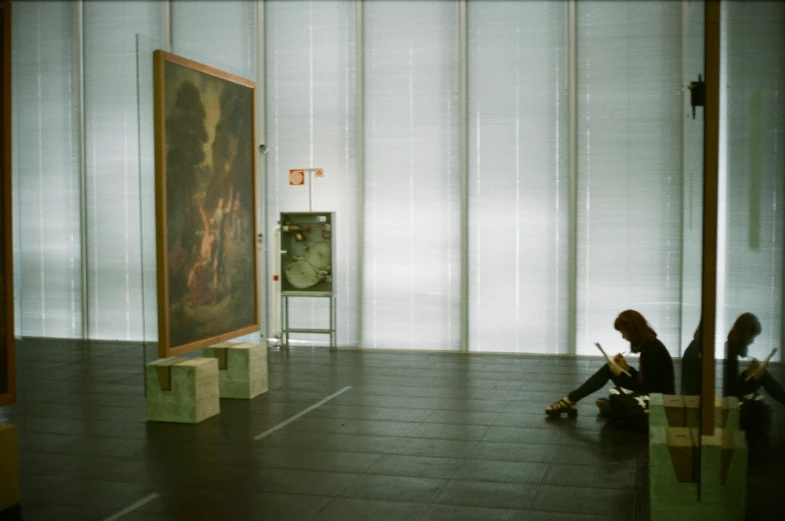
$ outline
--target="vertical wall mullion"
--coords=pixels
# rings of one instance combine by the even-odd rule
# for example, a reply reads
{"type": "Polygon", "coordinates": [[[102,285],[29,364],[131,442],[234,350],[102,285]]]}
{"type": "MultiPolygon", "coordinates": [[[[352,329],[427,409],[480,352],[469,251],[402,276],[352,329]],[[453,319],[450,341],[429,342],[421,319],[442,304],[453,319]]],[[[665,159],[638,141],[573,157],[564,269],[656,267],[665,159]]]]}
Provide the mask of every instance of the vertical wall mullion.
{"type": "MultiPolygon", "coordinates": [[[[262,265],[258,267],[261,278],[258,297],[260,299],[259,306],[260,334],[267,332],[267,339],[271,331],[268,324],[267,303],[273,301],[268,297],[269,264],[265,240],[269,240],[273,238],[261,235],[267,228],[267,179],[266,154],[262,154],[261,150],[254,153],[260,153],[257,170],[257,175],[262,177],[262,182],[257,182],[257,208],[258,230],[262,231],[258,240],[260,249],[258,257],[262,265]]],[[[266,91],[265,3],[256,1],[257,69],[256,81],[257,109],[257,122],[259,145],[267,145],[267,135],[266,120],[267,116],[266,91]]]]}
{"type": "MultiPolygon", "coordinates": [[[[355,85],[356,91],[355,95],[356,153],[357,183],[358,196],[357,200],[358,210],[357,228],[358,246],[357,250],[361,255],[365,255],[364,243],[365,217],[365,169],[364,106],[365,101],[364,80],[364,51],[365,47],[364,30],[364,0],[355,0],[355,85]]],[[[363,300],[364,274],[364,259],[359,257],[357,269],[357,313],[358,347],[364,347],[363,300]]]]}
{"type": "Polygon", "coordinates": [[[577,224],[578,209],[577,204],[577,67],[576,11],[577,9],[576,0],[569,0],[568,13],[568,100],[569,114],[568,131],[569,139],[568,162],[568,269],[568,304],[567,309],[568,339],[567,354],[576,354],[577,328],[577,253],[578,249],[577,224]]]}
{"type": "Polygon", "coordinates": [[[469,113],[468,104],[468,9],[467,0],[460,0],[459,7],[459,86],[458,91],[460,116],[459,117],[459,184],[460,201],[459,205],[460,221],[459,239],[460,243],[460,328],[460,351],[469,351],[469,278],[470,274],[469,259],[469,191],[468,137],[469,129],[468,117],[469,113]]]}
{"type": "Polygon", "coordinates": [[[164,42],[167,47],[171,49],[172,43],[172,9],[171,0],[164,0],[162,3],[162,16],[163,38],[164,42]]]}
{"type": "Polygon", "coordinates": [[[77,135],[78,145],[78,177],[79,199],[80,239],[80,265],[81,317],[81,338],[86,340],[89,336],[89,301],[90,297],[89,288],[88,263],[89,259],[87,229],[87,190],[86,167],[86,151],[85,147],[86,135],[85,108],[85,91],[84,87],[85,75],[84,60],[85,56],[84,33],[84,0],[79,0],[75,5],[75,20],[76,60],[77,66],[76,77],[78,125],[77,135]]]}

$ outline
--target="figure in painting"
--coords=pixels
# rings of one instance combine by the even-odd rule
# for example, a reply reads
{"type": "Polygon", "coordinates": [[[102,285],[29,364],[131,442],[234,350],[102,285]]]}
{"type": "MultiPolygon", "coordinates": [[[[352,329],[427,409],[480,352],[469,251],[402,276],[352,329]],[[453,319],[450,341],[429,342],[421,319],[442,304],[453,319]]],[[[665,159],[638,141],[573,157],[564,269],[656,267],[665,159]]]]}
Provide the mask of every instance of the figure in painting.
{"type": "MultiPolygon", "coordinates": [[[[219,273],[221,266],[221,260],[223,252],[224,240],[224,217],[226,212],[224,206],[224,200],[222,196],[219,196],[213,216],[212,223],[215,228],[216,240],[216,246],[212,253],[213,253],[211,260],[212,264],[212,282],[215,289],[215,296],[217,299],[217,291],[219,280],[219,273]]],[[[216,303],[214,298],[213,304],[216,303]]]]}
{"type": "Polygon", "coordinates": [[[239,192],[235,194],[234,200],[232,206],[232,236],[235,241],[241,240],[242,236],[242,219],[240,213],[240,196],[239,192]]]}
{"type": "MultiPolygon", "coordinates": [[[[187,296],[185,303],[192,308],[199,306],[216,307],[225,298],[232,295],[232,278],[228,265],[232,263],[239,248],[237,244],[242,236],[240,225],[242,218],[241,214],[243,209],[240,191],[235,188],[238,169],[237,139],[226,132],[230,127],[222,116],[216,128],[216,137],[212,144],[211,164],[206,162],[198,165],[201,170],[210,174],[194,205],[198,209],[200,225],[192,251],[189,271],[186,278],[187,296]]],[[[224,101],[232,99],[221,96],[224,101]]]]}
{"type": "Polygon", "coordinates": [[[204,229],[199,232],[201,236],[201,240],[197,251],[188,274],[187,281],[188,295],[187,302],[192,305],[203,305],[215,301],[215,283],[211,286],[207,283],[212,279],[208,275],[212,273],[211,265],[215,249],[216,241],[216,235],[205,212],[203,200],[199,201],[199,211],[202,217],[204,229]]]}

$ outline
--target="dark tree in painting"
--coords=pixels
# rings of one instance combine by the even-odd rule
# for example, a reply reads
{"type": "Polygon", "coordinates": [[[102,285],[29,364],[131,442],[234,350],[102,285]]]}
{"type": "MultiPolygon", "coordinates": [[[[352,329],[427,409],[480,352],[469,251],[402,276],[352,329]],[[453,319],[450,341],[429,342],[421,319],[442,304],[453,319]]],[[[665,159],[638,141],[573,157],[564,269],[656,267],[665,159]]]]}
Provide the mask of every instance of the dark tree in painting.
{"type": "Polygon", "coordinates": [[[205,158],[203,147],[208,140],[207,132],[204,122],[206,115],[199,91],[193,83],[187,81],[182,83],[177,92],[174,110],[168,115],[166,123],[167,143],[167,171],[169,175],[173,175],[185,184],[172,193],[167,193],[167,209],[168,215],[172,215],[181,209],[188,206],[182,198],[192,191],[197,179],[192,174],[205,158]]]}
{"type": "MultiPolygon", "coordinates": [[[[205,124],[206,115],[199,90],[192,82],[186,81],[178,87],[174,108],[166,119],[167,149],[166,153],[167,175],[177,181],[169,186],[167,192],[168,237],[177,239],[181,242],[170,246],[170,266],[179,267],[194,250],[197,246],[196,236],[183,232],[192,227],[198,215],[194,216],[191,203],[188,199],[198,185],[198,172],[205,157],[203,147],[208,140],[205,124]]],[[[169,287],[171,298],[180,302],[187,291],[186,271],[179,269],[170,270],[169,287]]],[[[182,314],[182,307],[177,307],[171,311],[177,315],[182,314]]]]}
{"type": "MultiPolygon", "coordinates": [[[[207,190],[209,199],[205,202],[210,208],[222,204],[234,211],[233,218],[222,221],[218,236],[222,239],[218,240],[216,256],[220,261],[225,255],[223,238],[228,236],[227,226],[237,222],[238,215],[249,214],[252,208],[252,192],[242,189],[247,172],[252,170],[252,154],[242,152],[252,150],[251,134],[247,130],[252,124],[247,107],[249,102],[247,89],[227,83],[222,91],[219,104],[221,117],[216,126],[212,150],[214,174],[207,190]]],[[[218,274],[224,282],[226,292],[232,293],[232,287],[250,287],[254,282],[247,277],[253,273],[246,271],[238,271],[227,276],[226,265],[219,261],[218,274]]],[[[253,257],[253,239],[246,236],[244,241],[235,241],[235,246],[239,246],[237,254],[249,259],[253,257]]],[[[253,304],[242,298],[232,299],[231,306],[232,314],[240,313],[253,304]]],[[[232,237],[239,238],[238,234],[232,233],[232,237]]]]}

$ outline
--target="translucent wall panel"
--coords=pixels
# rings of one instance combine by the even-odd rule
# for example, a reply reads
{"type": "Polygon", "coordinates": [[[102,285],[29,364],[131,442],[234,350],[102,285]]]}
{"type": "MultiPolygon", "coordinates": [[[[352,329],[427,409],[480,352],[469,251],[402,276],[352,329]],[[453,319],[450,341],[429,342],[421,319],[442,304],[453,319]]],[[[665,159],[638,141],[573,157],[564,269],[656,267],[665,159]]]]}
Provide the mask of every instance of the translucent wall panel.
{"type": "MultiPolygon", "coordinates": [[[[275,264],[272,248],[274,229],[282,212],[305,211],[332,211],[336,212],[335,239],[335,265],[337,305],[337,341],[339,345],[357,345],[358,289],[358,264],[363,254],[358,247],[358,175],[356,163],[355,30],[354,1],[270,1],[265,4],[266,37],[267,121],[268,153],[266,157],[268,201],[267,211],[268,229],[266,233],[270,266],[275,264]],[[306,179],[306,186],[289,186],[288,175],[290,169],[319,167],[325,170],[324,178],[306,179]]],[[[326,299],[290,299],[291,326],[325,328],[330,324],[326,299]]],[[[276,301],[269,303],[272,333],[280,331],[280,322],[274,319],[276,301]]],[[[311,337],[311,342],[327,342],[327,335],[311,337]]],[[[309,339],[305,335],[292,338],[309,339]]]]}
{"type": "Polygon", "coordinates": [[[87,227],[87,255],[88,281],[86,289],[89,306],[89,337],[104,339],[140,340],[142,333],[142,312],[139,203],[136,44],[135,34],[142,33],[154,36],[162,34],[162,5],[155,2],[84,2],[85,123],[87,227]]]}
{"type": "Polygon", "coordinates": [[[681,335],[679,344],[671,346],[672,352],[682,354],[692,340],[701,317],[702,301],[703,191],[704,108],[696,107],[694,119],[690,99],[690,92],[687,86],[701,75],[705,79],[704,55],[705,51],[704,38],[705,5],[701,2],[681,2],[682,16],[682,97],[682,163],[683,179],[682,232],[681,335]]]}
{"type": "Polygon", "coordinates": [[[633,308],[644,314],[672,353],[679,352],[682,182],[681,171],[682,146],[681,51],[681,7],[679,2],[613,2],[577,2],[578,218],[578,280],[577,353],[596,354],[595,341],[605,343],[610,350],[622,350],[627,346],[613,327],[614,318],[624,309],[633,308]]]}
{"type": "Polygon", "coordinates": [[[75,7],[72,2],[14,2],[13,7],[12,49],[13,53],[13,128],[14,180],[18,187],[15,191],[18,223],[15,230],[19,235],[17,244],[21,251],[14,269],[19,274],[20,296],[16,311],[21,320],[21,329],[16,332],[25,336],[43,336],[77,338],[82,335],[80,239],[79,152],[76,71],[75,7]]]}
{"type": "Polygon", "coordinates": [[[567,348],[568,176],[567,4],[562,2],[499,2],[469,3],[469,64],[470,286],[470,349],[474,351],[534,352],[565,352],[567,348]]]}
{"type": "Polygon", "coordinates": [[[363,313],[362,346],[422,349],[457,349],[460,344],[459,282],[460,278],[458,143],[458,3],[443,1],[376,1],[365,3],[364,83],[365,87],[365,182],[363,313]]]}
{"type": "Polygon", "coordinates": [[[184,48],[213,61],[232,68],[232,71],[254,80],[256,75],[256,50],[257,44],[256,21],[256,3],[245,1],[214,1],[171,2],[171,31],[172,45],[176,48],[184,48]]]}
{"type": "Polygon", "coordinates": [[[761,1],[757,2],[724,2],[722,19],[724,27],[721,44],[724,57],[722,64],[721,112],[725,114],[721,123],[720,179],[721,183],[720,248],[718,259],[718,355],[723,351],[723,343],[736,318],[744,312],[752,312],[759,318],[763,331],[749,350],[749,355],[764,358],[774,346],[781,349],[783,270],[783,242],[785,231],[785,31],[785,3],[761,1]]]}

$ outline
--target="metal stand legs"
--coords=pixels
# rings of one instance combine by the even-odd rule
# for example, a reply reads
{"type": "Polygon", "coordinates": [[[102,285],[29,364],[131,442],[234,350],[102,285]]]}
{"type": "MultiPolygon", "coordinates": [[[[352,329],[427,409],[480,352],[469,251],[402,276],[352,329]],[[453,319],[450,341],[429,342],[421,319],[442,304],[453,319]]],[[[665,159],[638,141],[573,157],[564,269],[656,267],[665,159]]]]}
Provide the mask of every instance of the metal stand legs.
{"type": "MultiPolygon", "coordinates": [[[[289,322],[289,298],[295,297],[301,297],[298,295],[282,295],[282,323],[281,343],[282,347],[289,348],[289,333],[329,334],[329,345],[331,349],[337,347],[336,322],[335,297],[331,295],[322,296],[329,299],[329,329],[309,328],[291,328],[289,322]]],[[[308,294],[307,298],[320,298],[308,294]]]]}

